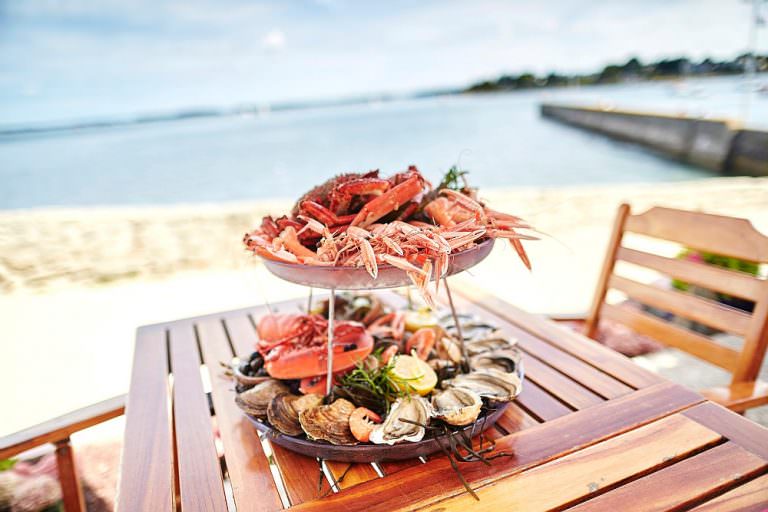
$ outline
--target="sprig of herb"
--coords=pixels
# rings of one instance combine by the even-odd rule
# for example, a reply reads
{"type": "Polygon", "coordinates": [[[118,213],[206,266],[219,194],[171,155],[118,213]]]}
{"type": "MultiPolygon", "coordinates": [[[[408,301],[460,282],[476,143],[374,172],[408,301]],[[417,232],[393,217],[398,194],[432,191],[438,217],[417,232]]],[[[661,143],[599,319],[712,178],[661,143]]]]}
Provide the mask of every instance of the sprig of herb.
{"type": "Polygon", "coordinates": [[[463,177],[469,172],[465,170],[459,170],[458,166],[454,165],[448,170],[437,188],[439,190],[447,188],[453,190],[461,190],[463,187],[463,177]]]}
{"type": "Polygon", "coordinates": [[[394,374],[394,365],[391,360],[388,364],[379,364],[376,368],[371,368],[362,363],[358,364],[353,370],[341,377],[340,381],[336,388],[336,393],[347,396],[358,405],[364,406],[377,412],[388,413],[390,405],[398,398],[411,394],[413,390],[408,381],[418,379],[404,379],[394,374]]]}

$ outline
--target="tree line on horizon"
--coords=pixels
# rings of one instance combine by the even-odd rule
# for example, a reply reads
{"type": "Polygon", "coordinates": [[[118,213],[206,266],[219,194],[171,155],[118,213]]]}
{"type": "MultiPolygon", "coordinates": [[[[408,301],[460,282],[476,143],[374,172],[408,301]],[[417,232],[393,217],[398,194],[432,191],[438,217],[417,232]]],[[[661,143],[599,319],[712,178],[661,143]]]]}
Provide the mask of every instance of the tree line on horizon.
{"type": "Polygon", "coordinates": [[[505,74],[494,80],[478,82],[466,88],[463,92],[490,92],[573,85],[590,85],[677,78],[675,77],[732,75],[744,73],[751,65],[757,73],[768,71],[768,55],[753,55],[746,52],[732,60],[716,61],[708,57],[698,62],[692,61],[686,57],[669,58],[650,63],[644,64],[636,57],[630,58],[625,64],[609,64],[597,73],[568,75],[552,72],[545,76],[540,76],[527,72],[516,75],[505,74]]]}

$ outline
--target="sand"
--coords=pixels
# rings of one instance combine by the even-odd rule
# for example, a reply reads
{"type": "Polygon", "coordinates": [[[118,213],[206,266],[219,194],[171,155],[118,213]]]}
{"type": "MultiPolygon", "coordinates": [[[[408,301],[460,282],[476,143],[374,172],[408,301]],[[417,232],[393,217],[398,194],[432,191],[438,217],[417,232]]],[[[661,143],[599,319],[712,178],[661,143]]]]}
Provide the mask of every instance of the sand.
{"type": "MultiPolygon", "coordinates": [[[[0,213],[0,401],[5,412],[0,427],[0,436],[128,390],[134,330],[136,326],[303,295],[306,290],[274,279],[239,245],[244,231],[256,225],[264,212],[283,213],[292,202],[276,200],[241,204],[175,206],[164,208],[43,209],[0,213]]],[[[490,190],[482,193],[497,209],[523,216],[553,238],[528,245],[535,271],[527,273],[506,244],[498,244],[490,258],[466,277],[524,309],[544,313],[580,313],[588,308],[617,205],[626,200],[639,210],[657,204],[750,218],[760,230],[768,233],[768,178],[719,178],[692,182],[615,186],[490,190]]]]}

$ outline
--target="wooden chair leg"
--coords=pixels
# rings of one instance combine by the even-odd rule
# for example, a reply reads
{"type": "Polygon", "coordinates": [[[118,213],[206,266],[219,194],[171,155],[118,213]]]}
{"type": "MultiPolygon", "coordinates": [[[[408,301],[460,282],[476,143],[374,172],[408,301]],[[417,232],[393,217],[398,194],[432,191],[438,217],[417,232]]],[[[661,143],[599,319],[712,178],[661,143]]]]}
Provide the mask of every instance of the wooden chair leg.
{"type": "Polygon", "coordinates": [[[65,512],[86,512],[85,503],[83,494],[69,437],[55,442],[56,450],[55,449],[60,484],[61,486],[65,512]]]}

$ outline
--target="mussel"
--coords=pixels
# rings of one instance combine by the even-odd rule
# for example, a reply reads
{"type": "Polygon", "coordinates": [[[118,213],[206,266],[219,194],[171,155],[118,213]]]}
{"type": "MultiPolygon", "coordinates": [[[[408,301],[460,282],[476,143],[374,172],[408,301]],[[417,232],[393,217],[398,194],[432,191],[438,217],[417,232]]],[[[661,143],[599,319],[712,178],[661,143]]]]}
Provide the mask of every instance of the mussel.
{"type": "Polygon", "coordinates": [[[428,401],[417,395],[411,395],[406,397],[397,399],[393,404],[384,422],[377,426],[370,434],[370,442],[377,444],[387,444],[391,445],[403,441],[418,442],[424,437],[426,430],[423,425],[427,424],[432,413],[428,401]],[[410,420],[409,422],[401,421],[403,419],[410,420]]]}
{"type": "Polygon", "coordinates": [[[261,419],[267,418],[267,410],[270,403],[275,396],[282,393],[288,393],[289,389],[286,385],[275,379],[270,379],[257,384],[253,387],[238,394],[235,398],[236,404],[244,411],[248,414],[261,419]]]}
{"type": "Polygon", "coordinates": [[[476,420],[482,408],[482,401],[481,397],[470,389],[458,387],[453,387],[444,391],[435,393],[432,399],[432,406],[435,416],[442,419],[447,423],[458,426],[468,425],[476,420]]]}
{"type": "Polygon", "coordinates": [[[281,393],[274,397],[270,402],[267,409],[267,417],[271,425],[281,432],[288,435],[295,436],[302,434],[303,430],[299,421],[299,414],[305,410],[321,405],[323,400],[323,396],[318,394],[309,394],[300,396],[286,393],[281,393]]]}
{"type": "Polygon", "coordinates": [[[466,374],[459,375],[452,379],[444,381],[442,385],[446,389],[454,387],[459,387],[471,390],[480,396],[496,402],[508,402],[518,395],[521,390],[521,381],[518,375],[514,373],[507,373],[494,368],[481,368],[466,374]]]}
{"type": "Polygon", "coordinates": [[[349,417],[356,407],[348,400],[340,398],[329,405],[322,405],[305,410],[299,413],[299,421],[303,430],[310,439],[324,440],[336,445],[350,445],[357,444],[357,440],[353,436],[349,427],[349,417]]]}

